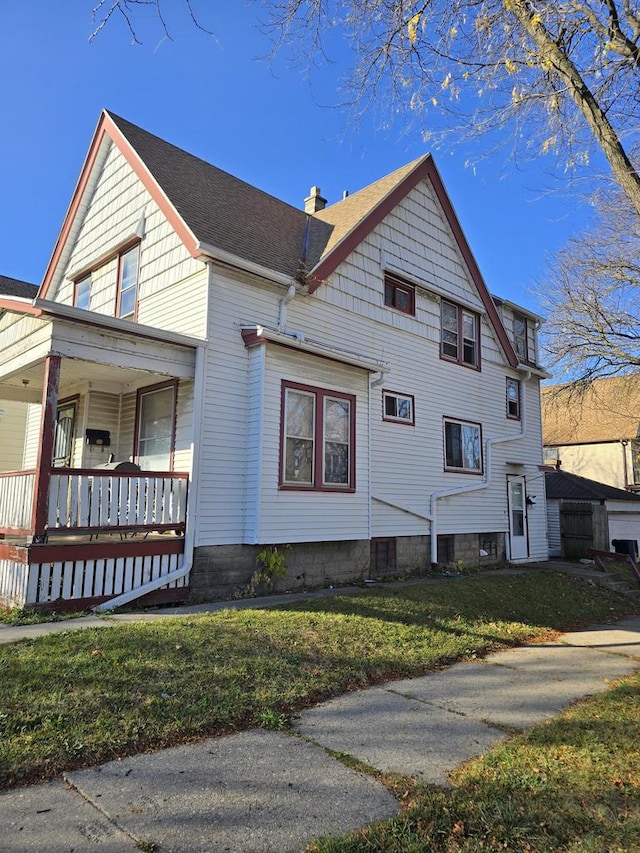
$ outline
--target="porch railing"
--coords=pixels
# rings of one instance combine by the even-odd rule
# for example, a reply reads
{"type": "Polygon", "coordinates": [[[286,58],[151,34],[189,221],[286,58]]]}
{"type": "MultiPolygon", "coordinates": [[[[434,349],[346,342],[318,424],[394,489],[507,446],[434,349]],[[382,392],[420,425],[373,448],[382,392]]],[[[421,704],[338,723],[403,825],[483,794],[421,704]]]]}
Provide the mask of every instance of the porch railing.
{"type": "Polygon", "coordinates": [[[101,471],[97,469],[57,469],[52,470],[49,493],[47,525],[48,533],[57,532],[127,530],[160,530],[174,529],[179,532],[185,529],[188,479],[187,473],[174,473],[101,471]]]}
{"type": "Polygon", "coordinates": [[[0,529],[8,531],[15,530],[29,530],[31,526],[36,472],[31,470],[8,473],[0,473],[0,529]]]}

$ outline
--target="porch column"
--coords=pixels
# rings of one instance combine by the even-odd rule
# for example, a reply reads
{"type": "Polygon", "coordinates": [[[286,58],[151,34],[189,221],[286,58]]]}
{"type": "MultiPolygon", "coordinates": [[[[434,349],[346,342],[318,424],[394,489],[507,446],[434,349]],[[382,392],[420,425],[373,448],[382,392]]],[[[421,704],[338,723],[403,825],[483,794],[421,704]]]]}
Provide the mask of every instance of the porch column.
{"type": "Polygon", "coordinates": [[[42,541],[45,535],[48,512],[48,501],[54,445],[59,383],[61,366],[61,355],[48,355],[45,360],[45,368],[42,401],[42,409],[40,431],[41,440],[38,453],[35,480],[35,498],[32,519],[33,541],[42,541]]]}

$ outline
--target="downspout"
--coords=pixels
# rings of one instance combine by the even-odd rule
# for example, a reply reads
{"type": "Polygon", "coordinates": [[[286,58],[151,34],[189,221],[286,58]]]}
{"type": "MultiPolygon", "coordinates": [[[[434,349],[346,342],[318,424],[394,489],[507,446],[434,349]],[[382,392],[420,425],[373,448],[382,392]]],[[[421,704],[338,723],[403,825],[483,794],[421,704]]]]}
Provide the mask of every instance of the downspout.
{"type": "Polygon", "coordinates": [[[192,568],[196,529],[199,483],[199,457],[203,427],[203,413],[206,363],[206,347],[198,346],[196,350],[196,358],[193,393],[194,397],[193,414],[194,434],[187,504],[187,523],[184,542],[184,559],[180,566],[172,572],[100,604],[93,608],[94,612],[101,613],[113,610],[188,575],[192,568]],[[196,436],[195,431],[196,424],[199,428],[196,436]]]}
{"type": "Polygon", "coordinates": [[[523,381],[521,400],[521,428],[518,434],[490,439],[485,442],[485,474],[481,482],[472,485],[462,486],[450,489],[444,489],[432,493],[430,497],[430,508],[431,522],[430,545],[431,565],[434,569],[437,565],[437,501],[442,498],[469,492],[486,489],[491,483],[492,469],[492,447],[496,444],[505,443],[518,440],[525,436],[525,384],[531,377],[531,372],[527,371],[524,376],[523,381]]]}
{"type": "Polygon", "coordinates": [[[624,439],[621,439],[620,442],[622,450],[623,468],[624,488],[627,489],[629,484],[628,473],[628,465],[627,452],[628,440],[624,439]]]}
{"type": "Polygon", "coordinates": [[[287,306],[292,301],[297,292],[295,284],[290,284],[286,294],[279,302],[278,319],[278,331],[291,334],[295,336],[301,333],[287,332],[286,326],[287,314],[287,306]]]}
{"type": "Polygon", "coordinates": [[[367,476],[368,500],[367,516],[368,534],[369,542],[372,538],[373,521],[372,518],[372,420],[373,415],[372,411],[373,399],[372,390],[382,384],[386,376],[386,372],[380,371],[378,376],[374,380],[370,375],[369,384],[368,407],[368,423],[367,427],[368,453],[367,476]]]}

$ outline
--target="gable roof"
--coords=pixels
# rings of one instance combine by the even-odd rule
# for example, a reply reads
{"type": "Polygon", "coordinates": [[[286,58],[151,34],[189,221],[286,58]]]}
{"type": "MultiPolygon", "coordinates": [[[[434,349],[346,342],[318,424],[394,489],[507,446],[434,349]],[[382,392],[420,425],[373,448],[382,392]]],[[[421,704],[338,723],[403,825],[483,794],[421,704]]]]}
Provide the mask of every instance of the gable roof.
{"type": "Polygon", "coordinates": [[[640,495],[586,478],[561,470],[545,471],[546,498],[576,500],[612,500],[636,502],[640,503],[640,495]]]}
{"type": "Polygon", "coordinates": [[[542,389],[543,442],[546,445],[563,445],[597,443],[610,441],[631,440],[640,437],[640,374],[594,380],[586,389],[576,389],[572,386],[547,386],[542,389]]]}
{"type": "Polygon", "coordinates": [[[308,214],[264,192],[167,142],[112,113],[103,110],[42,286],[41,296],[46,297],[76,217],[81,209],[92,171],[107,137],[116,145],[152,196],[193,257],[215,257],[216,250],[232,259],[303,282],[312,293],[405,196],[422,180],[429,179],[510,366],[517,367],[518,360],[472,254],[431,156],[424,155],[339,202],[313,214],[308,214]]]}
{"type": "Polygon", "coordinates": [[[7,296],[32,299],[37,295],[38,290],[38,286],[27,282],[2,275],[0,275],[0,296],[7,296]]]}

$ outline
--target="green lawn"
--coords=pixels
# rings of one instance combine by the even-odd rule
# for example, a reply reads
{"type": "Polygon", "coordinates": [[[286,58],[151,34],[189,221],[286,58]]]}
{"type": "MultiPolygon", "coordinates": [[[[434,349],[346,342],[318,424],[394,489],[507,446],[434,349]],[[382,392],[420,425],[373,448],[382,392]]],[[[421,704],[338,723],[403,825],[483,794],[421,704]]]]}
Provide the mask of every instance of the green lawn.
{"type": "Polygon", "coordinates": [[[621,680],[616,688],[575,705],[569,711],[516,737],[456,772],[451,790],[425,786],[401,777],[381,777],[397,794],[404,806],[401,816],[341,839],[325,839],[309,847],[310,853],[504,853],[638,853],[640,849],[640,673],[621,680]]]}
{"type": "Polygon", "coordinates": [[[396,677],[416,676],[459,659],[477,657],[502,646],[549,636],[553,631],[640,611],[636,602],[559,574],[544,573],[518,576],[479,576],[463,580],[448,580],[304,602],[267,610],[228,610],[217,614],[172,618],[161,621],[73,631],[0,647],[0,787],[49,777],[66,768],[85,766],[126,754],[259,724],[281,727],[292,712],[328,697],[396,677]]]}

